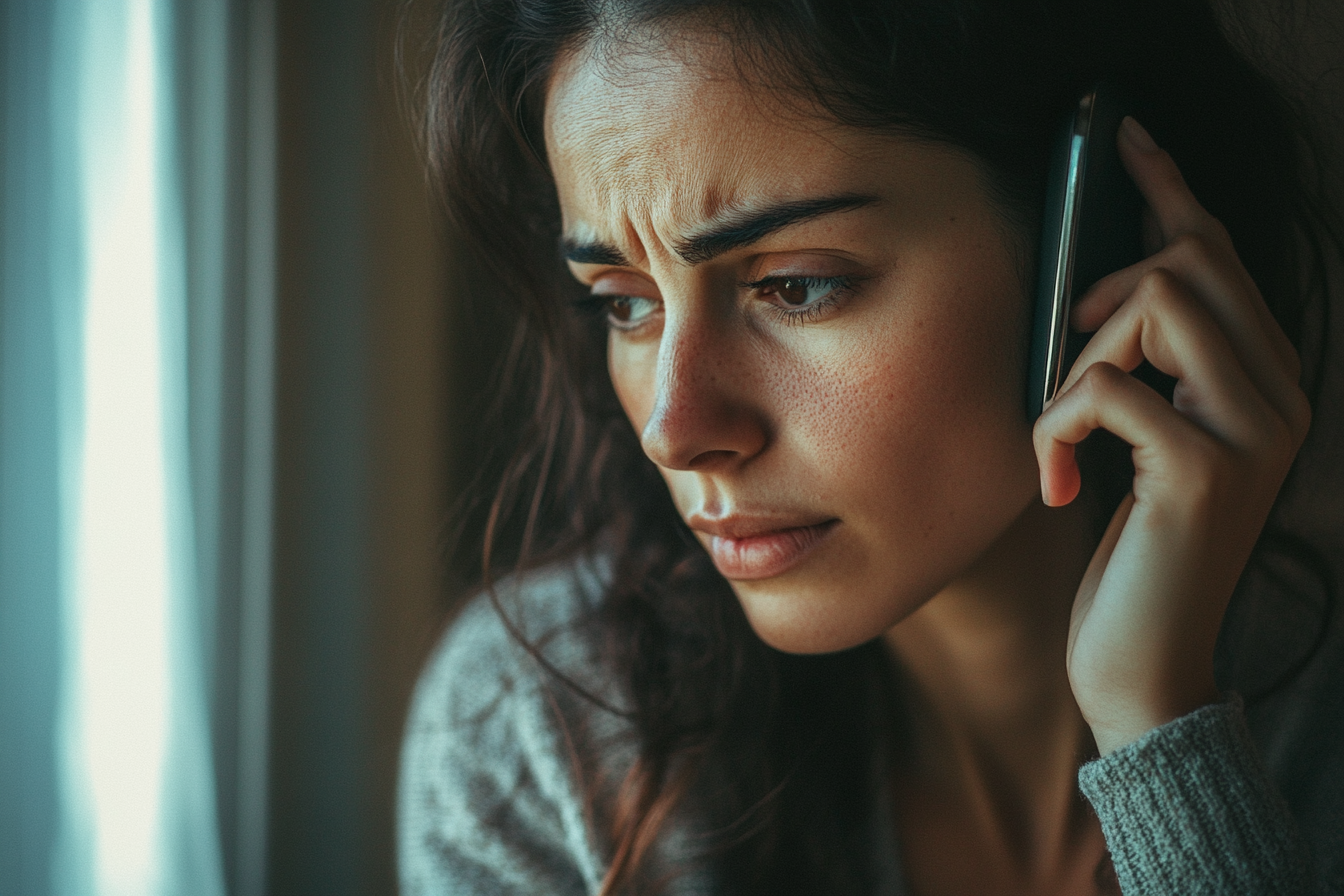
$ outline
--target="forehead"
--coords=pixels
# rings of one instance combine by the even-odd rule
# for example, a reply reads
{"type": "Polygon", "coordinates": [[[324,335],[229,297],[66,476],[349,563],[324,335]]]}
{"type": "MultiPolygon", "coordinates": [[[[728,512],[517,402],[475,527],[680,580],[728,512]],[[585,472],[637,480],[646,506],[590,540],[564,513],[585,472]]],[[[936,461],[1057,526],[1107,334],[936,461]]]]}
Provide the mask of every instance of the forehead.
{"type": "Polygon", "coordinates": [[[551,78],[546,105],[546,136],[549,146],[564,149],[578,142],[587,150],[602,149],[607,163],[631,164],[657,150],[671,151],[691,147],[711,136],[716,142],[743,140],[763,116],[778,125],[809,129],[826,126],[822,120],[802,113],[800,102],[791,95],[742,78],[723,37],[665,29],[616,41],[609,39],[589,41],[559,57],[551,78]]]}
{"type": "Polygon", "coordinates": [[[652,31],[634,40],[589,42],[559,59],[548,90],[545,124],[547,151],[568,225],[578,210],[584,219],[603,216],[620,208],[700,220],[712,217],[721,208],[772,196],[803,194],[835,185],[818,183],[848,167],[860,165],[878,149],[874,137],[810,112],[797,96],[743,79],[724,40],[710,33],[652,31]]]}

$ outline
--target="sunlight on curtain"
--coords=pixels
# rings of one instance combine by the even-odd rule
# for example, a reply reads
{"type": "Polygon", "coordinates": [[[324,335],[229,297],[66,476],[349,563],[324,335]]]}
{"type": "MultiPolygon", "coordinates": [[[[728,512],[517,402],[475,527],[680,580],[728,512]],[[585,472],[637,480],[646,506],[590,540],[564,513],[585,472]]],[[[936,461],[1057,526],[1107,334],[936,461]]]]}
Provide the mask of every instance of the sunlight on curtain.
{"type": "Polygon", "coordinates": [[[168,698],[166,625],[168,574],[160,352],[154,75],[149,2],[128,3],[123,22],[112,3],[90,9],[84,71],[80,153],[85,208],[87,276],[84,323],[84,427],[78,498],[70,664],[72,676],[68,750],[91,813],[96,889],[111,894],[148,893],[158,889],[155,829],[158,821],[168,698]]]}
{"type": "Polygon", "coordinates": [[[55,881],[62,892],[107,896],[222,892],[203,681],[186,646],[192,644],[194,574],[185,414],[185,303],[180,201],[174,176],[171,105],[164,80],[167,9],[152,0],[92,0],[81,8],[77,151],[84,226],[83,425],[76,487],[72,582],[66,596],[66,669],[61,710],[64,828],[55,881]]]}

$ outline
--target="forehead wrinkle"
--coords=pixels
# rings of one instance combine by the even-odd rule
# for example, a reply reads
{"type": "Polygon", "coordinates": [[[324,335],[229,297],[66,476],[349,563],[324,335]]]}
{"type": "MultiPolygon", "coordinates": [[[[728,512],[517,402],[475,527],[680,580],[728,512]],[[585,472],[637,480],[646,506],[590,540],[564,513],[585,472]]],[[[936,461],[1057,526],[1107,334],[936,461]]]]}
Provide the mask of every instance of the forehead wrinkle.
{"type": "MultiPolygon", "coordinates": [[[[675,115],[660,116],[648,114],[647,104],[620,99],[599,109],[594,102],[570,105],[565,114],[563,128],[556,128],[554,143],[570,151],[571,169],[595,189],[606,195],[620,193],[639,201],[655,202],[668,185],[706,179],[705,175],[715,162],[698,143],[696,137],[681,130],[675,115]],[[696,159],[693,165],[686,165],[687,158],[696,159]]],[[[665,103],[671,111],[685,104],[677,102],[665,103]]]]}
{"type": "MultiPolygon", "coordinates": [[[[613,223],[611,232],[619,232],[623,238],[614,242],[627,259],[638,258],[647,262],[653,254],[684,265],[693,266],[718,254],[712,245],[707,253],[686,247],[698,244],[719,222],[731,222],[741,217],[740,210],[770,207],[775,203],[728,199],[723,191],[708,184],[701,188],[676,185],[665,195],[645,195],[635,202],[609,203],[603,210],[602,219],[613,223]]],[[[613,242],[602,237],[603,229],[584,222],[574,230],[592,238],[580,242],[613,242]]]]}
{"type": "MultiPolygon", "coordinates": [[[[629,53],[616,54],[592,43],[578,47],[557,62],[546,112],[548,155],[557,174],[563,168],[568,201],[566,230],[582,242],[625,243],[620,247],[631,261],[652,251],[684,264],[688,262],[677,248],[738,210],[756,208],[796,191],[803,185],[784,182],[756,183],[747,196],[741,194],[753,181],[744,163],[759,156],[762,142],[743,128],[744,121],[759,126],[762,112],[759,90],[744,96],[742,83],[729,77],[702,54],[698,60],[667,47],[623,44],[629,53]],[[681,127],[687,109],[701,117],[696,129],[681,127]],[[707,129],[702,114],[708,109],[713,116],[707,129]]],[[[808,116],[773,108],[769,125],[830,143],[829,122],[808,120],[808,116]]]]}
{"type": "Polygon", "coordinates": [[[734,197],[737,192],[735,171],[722,171],[721,159],[705,158],[698,164],[686,165],[687,152],[667,147],[678,142],[676,135],[665,141],[647,140],[634,147],[627,131],[605,124],[584,137],[578,165],[570,165],[574,207],[568,211],[579,215],[565,229],[575,241],[618,243],[628,259],[647,259],[651,251],[681,261],[676,247],[692,234],[703,231],[705,224],[722,218],[726,210],[747,204],[734,197]]]}

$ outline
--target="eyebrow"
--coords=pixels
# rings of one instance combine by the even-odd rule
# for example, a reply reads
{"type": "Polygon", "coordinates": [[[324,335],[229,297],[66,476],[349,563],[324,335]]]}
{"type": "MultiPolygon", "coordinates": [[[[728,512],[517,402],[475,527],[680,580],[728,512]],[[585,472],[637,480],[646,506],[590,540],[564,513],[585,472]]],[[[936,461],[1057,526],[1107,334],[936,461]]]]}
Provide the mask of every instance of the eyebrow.
{"type": "Polygon", "coordinates": [[[618,266],[626,266],[630,264],[621,251],[612,245],[600,242],[582,243],[566,237],[562,242],[563,257],[569,261],[581,264],[600,264],[618,266]]]}
{"type": "MultiPolygon", "coordinates": [[[[838,196],[781,203],[761,209],[737,211],[729,214],[703,231],[676,242],[672,248],[686,262],[693,265],[702,263],[731,250],[748,246],[785,227],[824,215],[855,209],[878,202],[877,196],[847,194],[838,196]]],[[[629,262],[618,248],[608,243],[596,242],[583,243],[567,238],[562,241],[562,251],[567,260],[581,264],[603,264],[628,267],[629,262]]]]}

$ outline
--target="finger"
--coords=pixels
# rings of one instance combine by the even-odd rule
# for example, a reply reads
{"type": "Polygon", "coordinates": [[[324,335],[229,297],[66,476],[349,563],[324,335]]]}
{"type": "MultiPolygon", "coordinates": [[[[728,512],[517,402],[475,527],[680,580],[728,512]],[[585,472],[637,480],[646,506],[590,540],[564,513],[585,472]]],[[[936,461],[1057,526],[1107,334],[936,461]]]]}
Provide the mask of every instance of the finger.
{"type": "MultiPolygon", "coordinates": [[[[1183,275],[1226,328],[1232,327],[1234,317],[1249,324],[1253,318],[1293,383],[1300,378],[1300,362],[1296,352],[1269,310],[1253,280],[1242,265],[1225,227],[1205,210],[1192,195],[1171,156],[1155,146],[1139,124],[1126,117],[1116,141],[1122,160],[1149,204],[1145,211],[1145,243],[1150,258],[1100,280],[1075,304],[1074,325],[1085,332],[1097,328],[1127,296],[1140,276],[1153,266],[1164,266],[1183,275]],[[1156,235],[1158,247],[1150,245],[1156,235]]],[[[1237,329],[1253,331],[1244,325],[1237,329]]]]}
{"type": "Polygon", "coordinates": [[[1072,664],[1072,654],[1080,625],[1090,610],[1102,580],[1134,505],[1134,494],[1131,490],[1121,501],[1106,529],[1078,586],[1074,609],[1071,615],[1069,640],[1067,650],[1068,663],[1072,664]]]}
{"type": "Polygon", "coordinates": [[[1207,310],[1185,289],[1184,284],[1168,271],[1159,268],[1148,272],[1131,297],[1096,334],[1084,349],[1062,386],[1066,392],[1090,366],[1103,361],[1129,372],[1147,359],[1158,369],[1177,378],[1176,409],[1230,444],[1258,447],[1264,438],[1286,428],[1284,422],[1249,378],[1223,332],[1216,325],[1207,310]]]}
{"type": "Polygon", "coordinates": [[[1132,491],[1123,498],[1111,519],[1085,572],[1078,589],[1079,595],[1094,596],[1096,592],[1134,505],[1134,495],[1132,491]]]}
{"type": "Polygon", "coordinates": [[[1270,312],[1259,291],[1234,254],[1198,235],[1187,235],[1178,238],[1154,255],[1134,265],[1111,274],[1094,284],[1074,307],[1072,323],[1085,333],[1099,328],[1129,296],[1144,276],[1158,267],[1178,275],[1212,314],[1253,379],[1267,387],[1274,382],[1280,388],[1297,385],[1301,369],[1297,352],[1270,312]]]}
{"type": "Polygon", "coordinates": [[[1112,363],[1102,362],[1091,365],[1068,392],[1061,395],[1038,419],[1032,434],[1040,469],[1043,502],[1052,507],[1068,504],[1077,496],[1081,481],[1073,448],[1096,429],[1105,429],[1133,446],[1136,467],[1154,474],[1165,465],[1171,488],[1183,484],[1182,469],[1196,476],[1202,459],[1211,455],[1217,447],[1214,437],[1180,414],[1155,391],[1112,363]]]}
{"type": "Polygon", "coordinates": [[[1201,233],[1211,238],[1225,236],[1225,231],[1195,198],[1171,156],[1159,147],[1145,129],[1132,117],[1126,116],[1122,121],[1117,138],[1117,145],[1122,163],[1156,217],[1163,242],[1168,243],[1178,236],[1190,233],[1201,233]]]}

